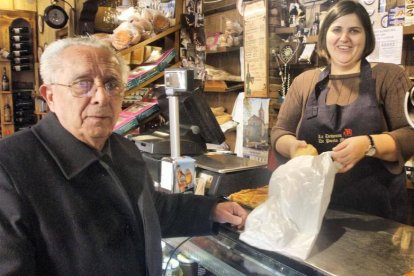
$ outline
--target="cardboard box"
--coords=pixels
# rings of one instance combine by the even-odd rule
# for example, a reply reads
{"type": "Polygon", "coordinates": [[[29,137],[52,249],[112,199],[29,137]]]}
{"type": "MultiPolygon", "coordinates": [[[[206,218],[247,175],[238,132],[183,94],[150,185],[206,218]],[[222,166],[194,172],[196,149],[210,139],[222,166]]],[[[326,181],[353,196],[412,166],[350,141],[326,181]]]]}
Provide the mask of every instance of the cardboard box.
{"type": "Polygon", "coordinates": [[[129,107],[122,111],[119,116],[118,120],[114,127],[114,132],[123,135],[134,128],[138,127],[142,121],[159,111],[160,108],[158,104],[154,102],[136,102],[129,107]]]}

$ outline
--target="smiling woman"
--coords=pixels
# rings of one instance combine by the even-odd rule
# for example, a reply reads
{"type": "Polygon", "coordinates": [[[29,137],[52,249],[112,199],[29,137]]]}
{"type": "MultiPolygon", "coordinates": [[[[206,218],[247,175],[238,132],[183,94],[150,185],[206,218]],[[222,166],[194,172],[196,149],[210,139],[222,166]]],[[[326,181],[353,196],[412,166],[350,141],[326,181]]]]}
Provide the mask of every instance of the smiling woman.
{"type": "Polygon", "coordinates": [[[359,73],[361,60],[366,42],[366,34],[361,22],[356,14],[349,14],[339,18],[332,23],[328,30],[326,37],[326,47],[330,60],[332,74],[359,73]]]}
{"type": "Polygon", "coordinates": [[[304,72],[293,81],[278,115],[277,123],[272,132],[272,142],[278,156],[291,159],[296,149],[311,144],[321,153],[332,150],[331,157],[342,166],[336,177],[331,199],[331,208],[340,208],[353,209],[404,222],[406,218],[405,185],[404,163],[414,154],[414,131],[405,120],[402,106],[405,93],[411,86],[411,81],[403,69],[394,64],[379,63],[373,66],[365,58],[375,49],[375,39],[369,16],[364,7],[357,2],[345,0],[337,3],[327,13],[321,26],[318,41],[318,53],[327,59],[328,66],[304,72]],[[378,100],[381,99],[381,108],[378,100]]]}

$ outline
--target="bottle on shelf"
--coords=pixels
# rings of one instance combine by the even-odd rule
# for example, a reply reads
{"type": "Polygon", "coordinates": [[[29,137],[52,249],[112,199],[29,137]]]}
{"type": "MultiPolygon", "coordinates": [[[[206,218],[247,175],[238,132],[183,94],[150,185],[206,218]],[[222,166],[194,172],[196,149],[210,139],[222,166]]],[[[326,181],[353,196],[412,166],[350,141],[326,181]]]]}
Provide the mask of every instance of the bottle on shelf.
{"type": "Polygon", "coordinates": [[[6,69],[7,68],[3,67],[2,84],[2,90],[4,91],[8,91],[10,90],[10,86],[9,79],[7,75],[6,69]]]}
{"type": "Polygon", "coordinates": [[[16,110],[15,109],[14,114],[16,118],[23,117],[27,117],[32,115],[33,114],[33,110],[16,110]]]}
{"type": "Polygon", "coordinates": [[[33,114],[32,116],[22,117],[18,117],[14,119],[15,123],[20,124],[31,124],[35,123],[35,118],[33,114]]]}
{"type": "Polygon", "coordinates": [[[12,120],[12,116],[11,107],[9,103],[7,101],[6,104],[4,106],[4,121],[7,122],[11,122],[12,120]]]}
{"type": "Polygon", "coordinates": [[[14,28],[10,28],[12,34],[25,34],[29,33],[29,28],[27,27],[12,27],[14,28]]]}
{"type": "Polygon", "coordinates": [[[29,50],[14,50],[16,51],[12,51],[12,53],[13,57],[16,57],[27,56],[31,54],[29,50]]]}
{"type": "Polygon", "coordinates": [[[30,57],[15,57],[17,58],[13,58],[13,64],[19,65],[20,64],[30,64],[30,57]]]}
{"type": "Polygon", "coordinates": [[[31,48],[31,44],[28,42],[20,42],[16,43],[12,43],[12,48],[15,50],[30,50],[31,48]]]}
{"type": "Polygon", "coordinates": [[[11,37],[12,41],[17,42],[25,41],[29,41],[30,39],[31,38],[27,35],[12,35],[11,37]]]}
{"type": "Polygon", "coordinates": [[[13,65],[12,68],[13,70],[18,72],[23,71],[27,71],[31,70],[31,68],[30,64],[21,64],[17,65],[13,65]]]}
{"type": "Polygon", "coordinates": [[[15,109],[16,111],[21,110],[33,110],[34,106],[33,102],[31,101],[18,101],[16,102],[15,103],[15,109]]]}
{"type": "Polygon", "coordinates": [[[11,38],[13,42],[17,42],[28,41],[30,40],[30,37],[26,35],[12,35],[11,38]]]}

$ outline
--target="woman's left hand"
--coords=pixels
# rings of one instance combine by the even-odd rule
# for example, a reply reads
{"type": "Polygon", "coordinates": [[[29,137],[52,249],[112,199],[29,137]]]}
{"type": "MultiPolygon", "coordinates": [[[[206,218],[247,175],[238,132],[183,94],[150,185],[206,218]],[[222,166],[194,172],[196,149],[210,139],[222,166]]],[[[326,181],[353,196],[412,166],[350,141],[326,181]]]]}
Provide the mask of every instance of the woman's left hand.
{"type": "Polygon", "coordinates": [[[333,148],[332,157],[333,160],[343,165],[343,167],[337,171],[340,173],[343,173],[348,171],[354,167],[365,155],[365,153],[369,145],[369,139],[365,136],[357,136],[351,137],[346,139],[333,148]]]}

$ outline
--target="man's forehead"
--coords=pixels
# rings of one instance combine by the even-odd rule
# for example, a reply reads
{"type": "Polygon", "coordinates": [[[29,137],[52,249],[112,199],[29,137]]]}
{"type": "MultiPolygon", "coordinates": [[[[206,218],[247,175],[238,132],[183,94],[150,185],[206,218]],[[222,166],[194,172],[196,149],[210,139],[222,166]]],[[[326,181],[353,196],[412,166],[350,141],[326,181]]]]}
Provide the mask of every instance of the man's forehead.
{"type": "Polygon", "coordinates": [[[62,64],[64,68],[71,65],[71,70],[75,68],[80,69],[80,67],[87,67],[91,68],[105,66],[106,70],[111,69],[116,71],[120,70],[120,63],[111,51],[107,49],[103,48],[97,48],[86,46],[80,45],[82,46],[71,46],[63,50],[61,57],[61,60],[57,62],[62,64]]]}
{"type": "Polygon", "coordinates": [[[64,59],[72,63],[72,62],[76,64],[77,59],[81,58],[90,59],[94,59],[94,61],[103,62],[107,63],[110,62],[116,64],[120,64],[116,58],[113,54],[109,49],[93,47],[84,45],[73,45],[75,46],[70,46],[63,50],[63,55],[64,59]]]}

